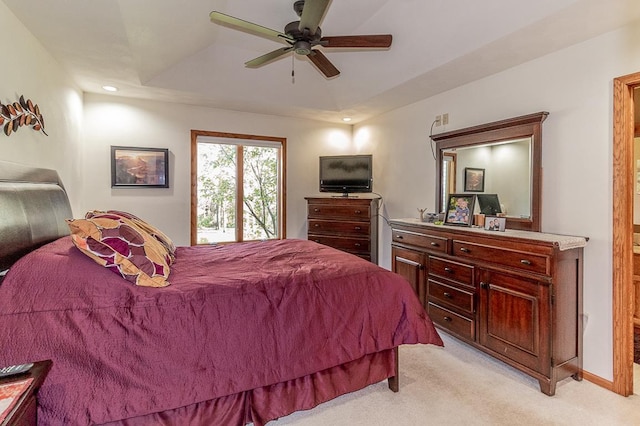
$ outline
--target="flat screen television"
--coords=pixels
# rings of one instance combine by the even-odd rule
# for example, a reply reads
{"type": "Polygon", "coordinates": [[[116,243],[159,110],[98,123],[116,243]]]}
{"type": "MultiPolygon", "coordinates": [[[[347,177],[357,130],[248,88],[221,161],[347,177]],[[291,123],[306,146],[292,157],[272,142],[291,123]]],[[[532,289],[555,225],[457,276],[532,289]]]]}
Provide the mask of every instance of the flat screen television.
{"type": "Polygon", "coordinates": [[[373,188],[372,183],[372,155],[341,155],[337,156],[321,156],[319,159],[319,188],[320,192],[330,192],[341,193],[345,196],[350,193],[365,193],[372,192],[373,188]]]}
{"type": "Polygon", "coordinates": [[[497,194],[477,194],[477,199],[479,206],[481,214],[490,215],[494,216],[501,212],[501,208],[499,200],[497,194]]]}

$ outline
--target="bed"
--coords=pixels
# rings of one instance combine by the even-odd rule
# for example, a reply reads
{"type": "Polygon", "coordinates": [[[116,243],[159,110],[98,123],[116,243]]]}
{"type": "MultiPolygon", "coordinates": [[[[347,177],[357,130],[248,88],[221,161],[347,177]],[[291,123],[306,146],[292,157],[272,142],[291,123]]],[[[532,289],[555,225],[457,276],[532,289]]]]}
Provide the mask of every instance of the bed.
{"type": "Polygon", "coordinates": [[[392,390],[398,391],[398,345],[419,343],[442,345],[442,341],[408,283],[398,275],[349,254],[305,240],[281,240],[213,246],[177,247],[166,288],[135,286],[82,253],[72,240],[66,220],[72,216],[65,190],[56,172],[0,162],[0,270],[7,271],[0,284],[0,366],[50,359],[54,364],[39,393],[38,415],[40,424],[105,424],[138,425],[156,424],[261,425],[298,410],[308,409],[336,397],[387,379],[392,390]]]}

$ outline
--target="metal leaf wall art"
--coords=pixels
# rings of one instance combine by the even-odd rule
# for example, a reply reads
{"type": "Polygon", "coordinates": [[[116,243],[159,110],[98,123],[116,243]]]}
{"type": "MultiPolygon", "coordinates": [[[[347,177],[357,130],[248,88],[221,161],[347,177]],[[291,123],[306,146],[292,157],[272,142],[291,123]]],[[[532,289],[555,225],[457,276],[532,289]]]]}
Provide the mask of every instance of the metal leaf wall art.
{"type": "Polygon", "coordinates": [[[29,99],[25,100],[24,96],[20,96],[19,101],[12,104],[0,104],[0,126],[4,125],[4,132],[8,137],[13,132],[17,132],[20,127],[25,126],[31,126],[34,130],[39,131],[48,136],[44,129],[44,120],[42,115],[38,106],[29,99]]]}

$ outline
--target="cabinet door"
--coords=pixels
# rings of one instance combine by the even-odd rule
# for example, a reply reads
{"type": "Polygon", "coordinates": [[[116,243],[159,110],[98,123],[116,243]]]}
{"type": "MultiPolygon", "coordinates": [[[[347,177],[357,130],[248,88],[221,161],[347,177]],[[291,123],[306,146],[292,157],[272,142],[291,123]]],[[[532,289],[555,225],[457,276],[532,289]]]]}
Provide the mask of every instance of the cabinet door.
{"type": "Polygon", "coordinates": [[[486,270],[480,270],[480,297],[479,338],[480,344],[493,351],[499,356],[512,360],[545,375],[550,374],[550,286],[534,280],[486,270]]]}
{"type": "Polygon", "coordinates": [[[426,307],[425,302],[425,269],[426,255],[422,252],[396,247],[392,247],[392,270],[406,278],[408,280],[419,299],[422,305],[426,307]]]}

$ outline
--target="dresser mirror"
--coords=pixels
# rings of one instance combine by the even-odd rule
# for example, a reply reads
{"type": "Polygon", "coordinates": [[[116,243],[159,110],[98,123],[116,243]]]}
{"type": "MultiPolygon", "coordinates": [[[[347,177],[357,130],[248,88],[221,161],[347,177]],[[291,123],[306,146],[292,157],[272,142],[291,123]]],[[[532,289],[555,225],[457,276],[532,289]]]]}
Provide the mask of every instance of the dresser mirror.
{"type": "Polygon", "coordinates": [[[439,134],[431,136],[436,145],[437,160],[436,165],[436,182],[437,188],[436,203],[437,211],[444,212],[448,194],[467,193],[482,196],[486,194],[497,194],[502,211],[506,216],[506,228],[533,231],[541,231],[541,168],[542,122],[547,118],[547,111],[532,114],[439,134]]]}

